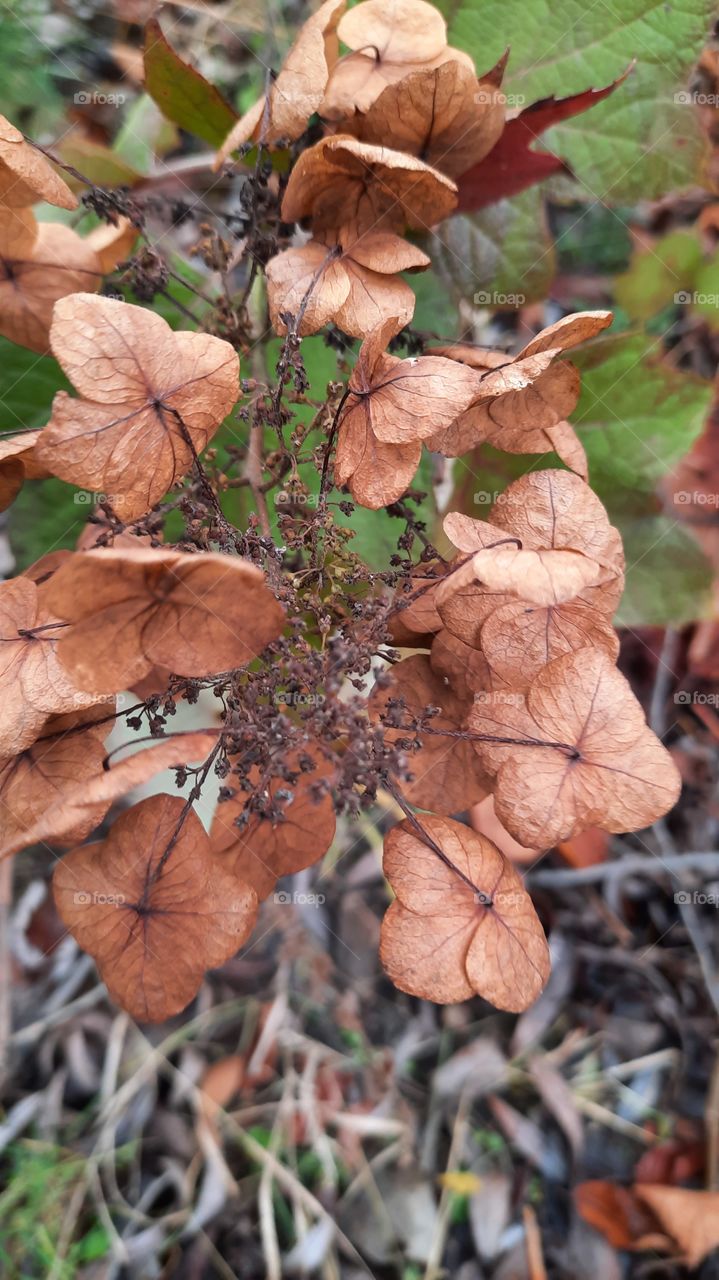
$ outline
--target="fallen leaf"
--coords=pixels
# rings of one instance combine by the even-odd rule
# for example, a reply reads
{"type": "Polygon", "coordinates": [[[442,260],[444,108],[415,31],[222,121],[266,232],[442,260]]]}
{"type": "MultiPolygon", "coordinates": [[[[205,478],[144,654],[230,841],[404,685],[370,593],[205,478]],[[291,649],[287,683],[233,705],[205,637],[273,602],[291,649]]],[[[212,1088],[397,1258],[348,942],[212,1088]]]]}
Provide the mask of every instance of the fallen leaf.
{"type": "Polygon", "coordinates": [[[241,558],[209,552],[200,556],[163,548],[145,549],[110,548],[77,553],[59,568],[44,589],[48,603],[71,625],[62,635],[58,650],[60,661],[83,688],[106,694],[127,688],[157,665],[171,669],[175,674],[197,677],[244,666],[283,631],[284,612],[267,587],[262,571],[241,558]]]}
{"type": "Polygon", "coordinates": [[[531,150],[532,145],[546,129],[587,110],[611,94],[626,78],[630,68],[620,78],[601,90],[590,89],[561,99],[550,97],[531,104],[506,123],[503,133],[489,154],[463,174],[460,183],[459,212],[475,211],[521,191],[557,173],[571,173],[565,162],[552,152],[531,150]]]}
{"type": "Polygon", "coordinates": [[[53,474],[79,486],[104,494],[117,514],[127,521],[146,513],[191,466],[239,398],[239,361],[229,342],[204,333],[174,332],[161,317],[141,307],[81,292],[59,302],[55,308],[50,337],[53,352],[83,400],[75,400],[62,391],[55,396],[52,417],[37,446],[37,456],[53,474]]]}
{"type": "Polygon", "coordinates": [[[516,840],[543,850],[591,825],[613,832],[643,829],[669,810],[677,799],[682,782],[669,754],[645,723],[644,714],[629,685],[604,652],[590,647],[554,660],[536,675],[525,697],[477,702],[469,714],[469,727],[489,740],[474,743],[483,768],[496,775],[494,790],[497,815],[516,840]]]}
{"type": "Polygon", "coordinates": [[[426,655],[418,654],[404,659],[392,667],[387,687],[376,686],[369,699],[369,712],[374,721],[386,716],[385,738],[390,741],[419,739],[420,749],[409,753],[409,768],[415,780],[403,785],[404,795],[415,805],[444,814],[462,811],[482,799],[489,789],[487,776],[479,767],[472,743],[459,736],[466,727],[466,720],[472,705],[471,696],[459,697],[443,677],[434,672],[426,655]],[[393,723],[410,724],[420,717],[425,717],[427,706],[441,709],[439,713],[428,720],[427,731],[393,727],[393,723]],[[401,699],[405,707],[389,705],[401,699]]]}
{"type": "Polygon", "coordinates": [[[574,1202],[581,1218],[608,1240],[615,1248],[630,1250],[641,1247],[640,1241],[653,1238],[658,1248],[656,1220],[641,1203],[634,1189],[625,1187],[619,1184],[597,1179],[579,1183],[573,1189],[574,1202]]]}
{"type": "Polygon", "coordinates": [[[41,200],[64,209],[75,210],[79,201],[43,154],[25,140],[21,132],[4,117],[0,115],[0,207],[26,210],[26,207],[41,200]]]}
{"type": "Polygon", "coordinates": [[[686,1265],[691,1269],[697,1268],[711,1252],[719,1247],[719,1191],[706,1191],[639,1183],[633,1188],[636,1194],[658,1219],[662,1227],[677,1243],[686,1259],[686,1265]]]}
{"type": "Polygon", "coordinates": [[[248,797],[239,792],[231,800],[217,804],[210,834],[212,846],[222,866],[254,889],[260,900],[266,898],[280,877],[295,873],[319,861],[330,846],[335,835],[336,821],[331,791],[323,790],[321,784],[332,777],[330,766],[320,758],[314,761],[316,767],[310,771],[302,771],[302,757],[311,762],[311,752],[294,752],[286,761],[282,776],[271,779],[265,793],[266,807],[264,812],[248,810],[249,821],[240,829],[233,823],[245,807],[248,797]],[[295,781],[287,780],[287,772],[297,775],[295,781]]]}
{"type": "Polygon", "coordinates": [[[3,699],[3,714],[0,729],[0,759],[18,753],[33,743],[48,716],[78,710],[98,700],[74,683],[57,656],[58,639],[64,634],[65,624],[49,611],[39,597],[37,586],[27,577],[23,576],[0,584],[0,687],[3,699]]]}
{"type": "Polygon", "coordinates": [[[102,273],[99,259],[93,246],[69,227],[49,222],[37,223],[31,209],[11,210],[0,207],[0,333],[15,343],[40,353],[48,351],[50,328],[55,304],[68,295],[99,288],[102,273]]]}
{"type": "Polygon", "coordinates": [[[139,1021],[160,1022],[182,1011],[197,993],[206,971],[224,963],[245,943],[254,925],[258,905],[255,893],[221,868],[212,854],[208,837],[196,815],[179,796],[157,795],[140,802],[117,819],[105,841],[73,850],[58,864],[53,879],[54,898],[61,918],[82,948],[94,958],[111,997],[139,1021]]]}
{"type": "Polygon", "coordinates": [[[455,59],[473,71],[472,60],[461,51],[448,47],[446,41],[446,23],[436,8],[422,0],[365,0],[360,10],[350,9],[340,21],[338,32],[341,42],[354,52],[339,60],[331,75],[321,114],[332,121],[352,115],[356,110],[367,111],[386,86],[404,78],[416,70],[430,68],[455,59]]]}
{"type": "Polygon", "coordinates": [[[397,897],[383,920],[380,950],[382,964],[395,985],[411,994],[440,1003],[454,1003],[478,994],[499,1008],[519,1012],[536,1000],[549,976],[549,954],[542,927],[519,875],[492,843],[457,822],[431,815],[421,817],[422,834],[406,819],[385,836],[384,871],[397,897]]]}
{"type": "Polygon", "coordinates": [[[63,845],[74,842],[74,833],[82,827],[91,830],[108,810],[112,803],[163,770],[204,759],[217,742],[217,734],[204,731],[195,731],[160,740],[156,745],[133,753],[121,760],[109,760],[90,778],[76,778],[74,787],[68,781],[55,801],[45,805],[17,836],[9,832],[0,843],[0,857],[8,856],[29,844],[44,842],[63,845]]]}
{"type": "Polygon", "coordinates": [[[338,57],[337,25],[346,7],[346,0],[325,0],[318,10],[305,21],[267,94],[251,107],[233,127],[218,152],[216,167],[222,164],[234,150],[250,140],[270,145],[281,140],[294,141],[304,133],[310,117],[320,108],[324,98],[330,72],[338,57]]]}
{"type": "Polygon", "coordinates": [[[291,172],[282,203],[282,217],[285,222],[311,221],[314,234],[330,230],[357,238],[369,229],[402,232],[406,227],[416,230],[426,230],[449,215],[456,203],[456,187],[451,180],[416,158],[386,147],[362,143],[350,136],[337,135],[325,138],[303,152],[291,172]]]}
{"type": "Polygon", "coordinates": [[[492,149],[504,127],[505,97],[497,86],[480,84],[473,71],[458,61],[450,60],[437,67],[417,70],[383,90],[366,112],[359,111],[344,123],[343,128],[361,141],[381,145],[389,138],[396,150],[415,155],[429,165],[453,178],[463,173],[492,149]]]}
{"type": "Polygon", "coordinates": [[[295,329],[300,336],[312,334],[331,321],[350,336],[362,337],[377,326],[396,316],[398,330],[411,321],[415,304],[415,295],[407,283],[398,277],[397,272],[426,269],[431,261],[421,250],[390,232],[369,232],[344,246],[311,240],[306,245],[287,250],[269,260],[266,271],[270,317],[277,334],[286,334],[287,328],[283,316],[289,314],[300,319],[295,329]]]}

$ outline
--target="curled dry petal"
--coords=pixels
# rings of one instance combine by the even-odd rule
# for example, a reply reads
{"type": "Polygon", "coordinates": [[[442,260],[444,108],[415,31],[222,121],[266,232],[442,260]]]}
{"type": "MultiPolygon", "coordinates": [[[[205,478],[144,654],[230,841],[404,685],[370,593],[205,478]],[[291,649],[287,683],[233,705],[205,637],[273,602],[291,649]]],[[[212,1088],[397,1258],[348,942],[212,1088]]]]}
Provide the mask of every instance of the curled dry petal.
{"type": "Polygon", "coordinates": [[[503,130],[505,101],[500,89],[489,85],[481,86],[472,70],[453,59],[437,67],[417,69],[401,80],[386,87],[366,112],[358,112],[344,124],[345,130],[366,143],[382,144],[390,137],[395,149],[415,155],[434,168],[455,178],[489,152],[503,130]]]}
{"type": "Polygon", "coordinates": [[[410,322],[414,311],[415,297],[408,284],[395,274],[402,271],[425,269],[431,261],[423,252],[399,237],[387,232],[370,232],[345,247],[313,241],[277,255],[267,263],[268,299],[271,319],[277,333],[284,334],[287,330],[283,316],[290,314],[296,319],[296,331],[302,336],[316,332],[329,322],[333,322],[345,333],[359,338],[391,317],[396,317],[398,329],[410,322]]]}
{"type": "Polygon", "coordinates": [[[507,591],[518,596],[523,600],[540,605],[558,605],[577,596],[586,588],[596,583],[602,573],[601,566],[595,561],[575,550],[540,550],[522,549],[515,546],[502,546],[479,551],[473,558],[473,569],[481,584],[494,591],[507,591]]]}
{"type": "Polygon", "coordinates": [[[287,768],[299,770],[295,783],[280,777],[273,779],[268,786],[269,813],[251,812],[246,826],[239,828],[234,823],[244,809],[247,797],[239,793],[229,801],[217,805],[210,834],[212,846],[222,866],[254,889],[260,900],[266,898],[280,877],[298,872],[320,860],[328,850],[335,835],[336,821],[331,792],[321,785],[333,776],[330,767],[320,759],[312,772],[301,772],[297,752],[287,760],[287,768]],[[276,798],[278,791],[289,792],[292,798],[284,803],[276,798]],[[273,804],[279,816],[272,813],[273,804]]]}
{"type": "MultiPolygon", "coordinates": [[[[19,849],[36,840],[35,832],[49,810],[64,804],[65,795],[83,789],[95,777],[101,775],[105,753],[103,741],[114,725],[113,709],[105,704],[80,714],[50,717],[35,742],[18,754],[0,760],[0,856],[19,849]]],[[[72,826],[65,829],[55,843],[70,844],[81,842],[102,819],[108,806],[101,801],[84,807],[72,826]]]]}
{"type": "Polygon", "coordinates": [[[55,397],[52,417],[37,446],[37,456],[53,474],[79,486],[105,494],[117,514],[127,521],[146,513],[188,471],[237,400],[239,393],[239,360],[228,342],[203,333],[173,332],[161,317],[143,308],[80,292],[56,304],[51,331],[51,349],[83,399],[75,400],[62,391],[55,397]]]}
{"type": "Polygon", "coordinates": [[[5,209],[0,206],[0,334],[21,345],[40,353],[48,351],[53,308],[58,301],[79,291],[90,291],[99,288],[102,272],[100,260],[91,243],[66,226],[47,222],[38,224],[30,209],[5,209]]]}
{"type": "Polygon", "coordinates": [[[41,200],[61,208],[73,210],[78,206],[77,198],[42,153],[26,141],[21,132],[10,123],[4,116],[0,116],[0,206],[6,208],[23,209],[41,200]]]}
{"type": "Polygon", "coordinates": [[[471,730],[496,741],[476,742],[475,748],[483,767],[496,774],[494,793],[498,817],[518,841],[544,849],[593,825],[612,832],[642,829],[670,810],[678,797],[681,781],[669,754],[646,725],[643,712],[624,677],[616,670],[606,653],[590,647],[555,659],[536,675],[524,700],[477,702],[468,717],[471,730]]]}
{"type": "Polygon", "coordinates": [[[93,229],[85,238],[85,243],[93,249],[97,256],[100,270],[104,275],[110,273],[131,254],[139,235],[138,229],[125,217],[119,217],[116,225],[103,224],[93,229]]]}
{"type": "Polygon", "coordinates": [[[97,698],[85,692],[75,683],[59,660],[57,650],[59,639],[65,632],[64,623],[41,602],[36,584],[26,576],[0,584],[0,685],[3,713],[0,725],[0,758],[10,756],[32,745],[48,716],[78,710],[95,702],[97,698]]]}
{"type": "Polygon", "coordinates": [[[86,835],[100,822],[112,803],[162,771],[205,759],[217,742],[217,733],[194,731],[170,737],[122,759],[113,756],[109,761],[105,758],[90,777],[84,777],[78,772],[74,777],[64,776],[55,798],[36,810],[15,833],[5,831],[0,847],[0,857],[9,855],[28,845],[43,842],[66,845],[86,835]],[[76,835],[82,829],[83,836],[76,835]]]}
{"type": "Polygon", "coordinates": [[[282,218],[289,223],[311,218],[313,233],[332,230],[356,237],[371,229],[401,232],[404,228],[427,229],[450,214],[456,201],[456,186],[451,180],[416,158],[386,147],[362,143],[349,136],[337,135],[322,140],[302,153],[291,173],[282,203],[282,218]]]}
{"type": "Polygon", "coordinates": [[[408,583],[409,588],[407,592],[398,590],[396,594],[396,607],[387,619],[388,628],[392,642],[400,646],[415,647],[429,647],[433,634],[442,628],[442,620],[436,607],[436,594],[443,575],[429,573],[425,576],[420,572],[411,576],[408,583]]]}
{"type": "Polygon", "coordinates": [[[460,62],[472,72],[474,68],[471,58],[446,44],[446,25],[435,7],[421,0],[367,0],[358,8],[351,9],[341,21],[338,31],[340,39],[354,52],[338,61],[333,71],[321,112],[326,118],[336,120],[352,115],[355,110],[367,111],[383,89],[419,69],[430,69],[451,60],[460,62]]]}
{"type": "Polygon", "coordinates": [[[193,555],[166,549],[107,548],[75,554],[55,573],[44,589],[47,601],[72,625],[63,634],[59,649],[60,660],[83,688],[106,694],[127,688],[157,665],[181,675],[201,676],[246,665],[283,631],[284,612],[267,587],[262,571],[241,558],[212,553],[193,555]]]}
{"type": "Polygon", "coordinates": [[[0,511],[6,509],[12,502],[22,486],[25,479],[36,479],[46,477],[49,473],[35,461],[34,450],[40,434],[38,429],[0,438],[0,511]]]}
{"type": "Polygon", "coordinates": [[[414,780],[402,785],[405,793],[414,805],[441,813],[461,812],[487,794],[488,780],[486,773],[478,767],[472,743],[461,738],[472,703],[471,694],[460,695],[451,688],[448,681],[433,670],[427,655],[417,654],[403,660],[392,667],[389,685],[383,688],[376,686],[370,697],[369,712],[374,721],[386,716],[389,721],[385,734],[388,741],[418,739],[421,745],[419,750],[408,753],[409,768],[414,780]],[[392,722],[397,721],[405,727],[421,717],[425,719],[428,727],[425,731],[412,728],[391,728],[392,722]],[[426,707],[440,708],[439,714],[426,719],[426,707]],[[395,712],[388,703],[402,699],[403,708],[395,712]]]}
{"type": "Polygon", "coordinates": [[[142,801],[118,818],[105,841],[73,850],[57,866],[53,881],[54,898],[61,918],[82,948],[94,958],[111,997],[139,1021],[159,1022],[180,1012],[194,997],[207,970],[221,965],[244,944],[254,925],[258,903],[254,891],[223,869],[212,855],[208,837],[194,811],[186,812],[182,798],[161,794],[142,801]]]}
{"type": "Polygon", "coordinates": [[[517,1012],[527,1009],[541,993],[550,973],[549,952],[542,927],[519,874],[491,841],[459,823],[432,815],[422,815],[418,825],[406,820],[391,830],[385,838],[384,872],[397,897],[384,918],[380,947],[381,962],[395,986],[414,995],[441,1003],[457,1002],[478,994],[499,1008],[517,1012]]]}
{"type": "Polygon", "coordinates": [[[330,72],[336,61],[338,53],[337,24],[346,7],[346,0],[325,0],[318,10],[304,23],[267,95],[254,104],[235,124],[219,150],[215,167],[219,167],[237,148],[250,141],[271,145],[281,140],[294,141],[305,131],[310,117],[322,104],[330,72]]]}

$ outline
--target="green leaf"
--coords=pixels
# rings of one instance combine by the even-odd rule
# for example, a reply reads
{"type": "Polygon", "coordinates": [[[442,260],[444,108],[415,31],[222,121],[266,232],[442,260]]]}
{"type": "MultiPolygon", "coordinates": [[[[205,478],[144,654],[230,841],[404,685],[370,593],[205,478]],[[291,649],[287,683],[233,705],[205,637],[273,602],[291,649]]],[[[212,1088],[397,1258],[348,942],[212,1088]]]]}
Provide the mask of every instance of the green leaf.
{"type": "Polygon", "coordinates": [[[143,175],[150,173],[156,154],[160,156],[179,145],[179,136],[174,125],[163,117],[157,105],[148,94],[144,92],[132,103],[113,145],[113,151],[143,175]]]}
{"type": "Polygon", "coordinates": [[[635,518],[626,515],[617,521],[624,542],[626,563],[626,583],[615,621],[619,626],[666,625],[680,626],[707,615],[711,605],[713,571],[699,547],[681,525],[668,515],[655,515],[635,518]]]}
{"type": "Polygon", "coordinates": [[[436,271],[457,297],[473,305],[500,308],[514,308],[545,297],[554,274],[555,264],[554,250],[547,225],[541,188],[535,187],[471,215],[461,215],[445,221],[428,246],[436,271]]]}
{"type": "Polygon", "coordinates": [[[72,390],[57,361],[52,356],[42,356],[14,344],[5,338],[0,338],[0,411],[3,432],[31,429],[44,426],[49,419],[54,395],[58,390],[72,390]]]}
{"type": "Polygon", "coordinates": [[[694,182],[703,148],[694,107],[686,90],[686,78],[708,35],[715,10],[714,0],[602,0],[601,4],[587,4],[586,0],[531,0],[438,0],[449,21],[450,40],[475,58],[480,73],[494,65],[508,44],[512,46],[505,86],[519,107],[550,95],[561,96],[610,84],[636,58],[637,68],[612,96],[587,112],[551,129],[542,139],[543,146],[566,159],[591,196],[613,203],[653,197],[694,182]]]}
{"type": "Polygon", "coordinates": [[[702,431],[712,396],[711,384],[692,375],[671,368],[657,360],[658,344],[647,337],[621,334],[598,339],[572,359],[582,372],[582,395],[572,419],[588,455],[590,484],[605,504],[612,518],[622,513],[643,514],[642,497],[653,495],[659,482],[685,454],[702,431]]]}
{"type": "MultiPolygon", "coordinates": [[[[134,185],[144,176],[116,152],[105,146],[79,136],[71,135],[56,148],[64,162],[74,167],[93,184],[108,188],[134,185]]],[[[70,185],[79,190],[81,185],[70,176],[70,185]]]]}
{"type": "Polygon", "coordinates": [[[144,65],[145,69],[145,88],[169,120],[215,147],[220,145],[237,119],[236,114],[217,89],[204,78],[199,71],[182,60],[167,41],[157,20],[152,17],[146,25],[144,65]]]}
{"type": "Polygon", "coordinates": [[[668,304],[672,303],[691,286],[701,263],[701,251],[698,239],[692,231],[676,230],[665,236],[654,245],[634,255],[628,270],[615,279],[615,294],[617,301],[632,319],[647,321],[668,304]]]}

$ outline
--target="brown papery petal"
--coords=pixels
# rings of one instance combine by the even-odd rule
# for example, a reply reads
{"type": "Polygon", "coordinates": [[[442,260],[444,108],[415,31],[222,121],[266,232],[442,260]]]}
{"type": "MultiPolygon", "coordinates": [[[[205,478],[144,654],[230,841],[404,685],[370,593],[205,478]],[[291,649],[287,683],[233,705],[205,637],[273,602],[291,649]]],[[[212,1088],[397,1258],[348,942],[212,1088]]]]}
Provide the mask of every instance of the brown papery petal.
{"type": "Polygon", "coordinates": [[[58,864],[53,881],[54,898],[61,917],[81,947],[94,958],[111,997],[139,1021],[159,1022],[183,1010],[199,989],[205,972],[229,959],[246,941],[254,925],[257,908],[256,894],[220,866],[210,850],[209,839],[193,810],[183,817],[185,805],[180,797],[157,795],[143,801],[118,818],[104,842],[75,849],[58,864]]]}
{"type": "Polygon", "coordinates": [[[146,513],[190,469],[197,454],[203,450],[239,397],[239,362],[235,350],[223,340],[207,334],[172,331],[161,317],[141,307],[80,292],[62,300],[55,308],[51,332],[52,350],[83,399],[77,402],[61,391],[55,398],[52,419],[43,432],[35,454],[59,478],[105,495],[117,514],[127,521],[146,513]]]}
{"type": "Polygon", "coordinates": [[[341,42],[354,51],[373,48],[380,60],[398,63],[405,62],[410,63],[426,61],[437,56],[446,44],[446,23],[437,9],[425,0],[366,0],[361,4],[350,9],[339,22],[338,33],[341,42]]]}
{"type": "Polygon", "coordinates": [[[520,876],[492,842],[457,822],[430,815],[421,815],[419,831],[411,821],[400,822],[385,838],[384,873],[398,897],[383,921],[380,949],[382,964],[396,986],[414,995],[441,1003],[457,1002],[477,993],[497,1007],[516,1012],[529,1007],[540,994],[549,976],[550,960],[544,932],[520,876]]]}
{"type": "Polygon", "coordinates": [[[475,704],[468,719],[472,731],[492,739],[474,744],[483,767],[497,774],[494,789],[497,814],[512,835],[522,843],[544,849],[592,825],[613,832],[643,829],[668,811],[677,799],[682,782],[669,754],[645,723],[643,712],[624,677],[616,670],[606,653],[590,647],[556,659],[536,675],[523,702],[494,701],[475,704]],[[537,745],[519,745],[530,740],[537,745]]]}
{"type": "Polygon", "coordinates": [[[441,708],[440,713],[430,719],[428,732],[386,727],[385,736],[388,741],[418,738],[421,748],[409,755],[409,767],[414,780],[403,785],[404,794],[415,805],[442,813],[460,812],[482,798],[488,790],[488,776],[478,767],[472,744],[458,736],[466,727],[466,719],[472,704],[471,694],[458,695],[446,680],[432,669],[428,656],[417,654],[403,660],[392,667],[390,687],[373,689],[369,703],[370,717],[377,721],[388,711],[388,701],[402,699],[406,709],[401,714],[401,724],[408,724],[424,714],[427,706],[441,708]]]}
{"type": "Polygon", "coordinates": [[[107,548],[76,554],[57,571],[45,588],[47,601],[72,625],[62,636],[59,658],[85,689],[108,693],[128,688],[157,664],[181,675],[199,676],[244,666],[282,632],[285,614],[267,587],[262,571],[240,558],[212,553],[193,555],[166,549],[107,548]]]}
{"type": "Polygon", "coordinates": [[[479,551],[473,557],[473,567],[479,582],[490,590],[510,592],[531,603],[548,606],[560,604],[577,596],[581,591],[597,582],[602,574],[601,567],[590,558],[572,550],[524,550],[512,545],[479,551]]]}
{"type": "Polygon", "coordinates": [[[613,662],[617,659],[620,641],[605,615],[580,600],[574,600],[555,606],[541,607],[522,600],[505,604],[495,609],[481,627],[482,650],[493,674],[519,687],[525,687],[550,661],[581,648],[594,647],[603,650],[613,662]]]}
{"type": "Polygon", "coordinates": [[[499,89],[486,86],[482,88],[472,71],[457,61],[448,61],[433,69],[420,69],[394,84],[388,85],[365,113],[358,113],[346,123],[346,130],[363,141],[380,144],[390,137],[395,149],[416,155],[436,169],[453,177],[459,176],[488,153],[500,135],[504,125],[504,96],[499,89]]]}
{"type": "Polygon", "coordinates": [[[81,290],[99,289],[102,272],[100,260],[91,243],[69,227],[52,223],[37,223],[30,209],[5,209],[0,206],[0,265],[2,269],[0,283],[0,333],[11,340],[36,352],[44,353],[48,350],[53,308],[58,301],[81,290]]]}
{"type": "Polygon", "coordinates": [[[79,201],[42,153],[25,141],[21,132],[4,117],[0,115],[0,205],[9,208],[19,209],[42,200],[59,207],[70,210],[76,209],[79,201]]]}

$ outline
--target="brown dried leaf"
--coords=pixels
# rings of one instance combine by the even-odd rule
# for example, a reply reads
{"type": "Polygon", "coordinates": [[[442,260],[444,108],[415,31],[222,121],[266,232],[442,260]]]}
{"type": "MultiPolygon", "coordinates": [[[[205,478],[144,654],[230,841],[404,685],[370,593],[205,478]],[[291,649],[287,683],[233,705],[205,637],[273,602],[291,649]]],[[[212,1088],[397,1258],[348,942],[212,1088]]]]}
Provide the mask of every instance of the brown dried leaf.
{"type": "Polygon", "coordinates": [[[49,715],[79,710],[98,701],[75,684],[57,657],[58,639],[64,635],[64,624],[40,601],[37,585],[25,576],[0,584],[0,689],[2,693],[3,716],[0,726],[0,758],[14,755],[32,744],[49,715]]]}
{"type": "Polygon", "coordinates": [[[128,521],[147,512],[190,468],[239,397],[239,360],[229,343],[204,333],[174,332],[162,318],[148,310],[113,299],[78,293],[56,304],[51,331],[52,350],[83,400],[74,400],[62,391],[54,398],[53,415],[37,446],[37,456],[54,474],[79,486],[104,494],[120,517],[128,521]]]}
{"type": "Polygon", "coordinates": [[[604,615],[581,600],[573,600],[557,606],[542,607],[515,600],[494,609],[481,627],[480,638],[482,650],[494,676],[515,683],[527,684],[549,661],[580,648],[593,647],[603,650],[613,662],[619,653],[619,642],[616,632],[604,615]]]}
{"type": "Polygon", "coordinates": [[[176,674],[196,677],[244,666],[282,632],[285,614],[267,587],[262,570],[239,558],[209,552],[200,556],[164,549],[109,548],[75,554],[53,576],[44,589],[48,603],[73,625],[63,634],[59,649],[60,660],[82,687],[101,693],[117,692],[148,673],[154,664],[171,669],[176,674]]]}
{"type": "Polygon", "coordinates": [[[22,209],[41,200],[61,208],[73,210],[78,206],[77,198],[41,152],[25,141],[23,135],[4,116],[0,116],[0,207],[22,209]]]}
{"type": "Polygon", "coordinates": [[[5,510],[12,502],[22,486],[25,479],[34,479],[46,477],[48,472],[35,461],[34,448],[40,434],[38,429],[0,438],[0,511],[5,510]]]}
{"type": "Polygon", "coordinates": [[[719,1191],[706,1191],[660,1185],[638,1184],[632,1190],[656,1216],[664,1229],[676,1242],[686,1258],[686,1265],[691,1269],[697,1268],[711,1252],[719,1247],[719,1191]]]}
{"type": "Polygon", "coordinates": [[[24,827],[22,834],[15,838],[5,837],[0,845],[0,856],[7,856],[31,843],[48,842],[61,845],[71,843],[77,830],[84,827],[86,835],[97,824],[113,802],[165,769],[204,759],[217,741],[216,733],[197,731],[178,735],[158,742],[155,746],[136,752],[117,762],[111,761],[88,779],[77,779],[74,788],[68,784],[55,802],[45,805],[32,822],[24,827]]]}
{"type": "Polygon", "coordinates": [[[311,219],[314,234],[329,230],[357,238],[369,230],[403,231],[407,227],[424,231],[450,214],[456,202],[456,186],[451,180],[416,158],[386,147],[362,143],[349,136],[338,135],[325,138],[303,152],[292,170],[282,203],[282,219],[288,223],[311,219]]]}
{"type": "Polygon", "coordinates": [[[333,120],[352,115],[355,110],[367,111],[386,86],[404,78],[416,70],[430,69],[449,60],[459,61],[470,70],[474,70],[471,58],[446,44],[446,25],[435,7],[421,0],[365,0],[359,11],[351,9],[340,22],[338,32],[341,41],[355,52],[339,60],[333,71],[320,113],[333,120]]]}
{"type": "Polygon", "coordinates": [[[513,836],[522,843],[545,849],[589,826],[615,832],[643,829],[669,810],[677,799],[682,782],[669,754],[646,725],[643,712],[626,681],[604,652],[590,647],[554,660],[536,675],[524,698],[476,702],[469,715],[469,725],[474,733],[507,740],[474,743],[482,766],[496,775],[494,790],[497,815],[513,836]]]}
{"type": "Polygon", "coordinates": [[[389,138],[397,150],[415,155],[434,168],[455,179],[490,151],[502,132],[504,125],[505,97],[495,86],[481,86],[472,70],[452,59],[432,69],[419,69],[383,90],[366,112],[359,112],[344,123],[345,130],[362,141],[381,145],[389,138]]]}
{"type": "Polygon", "coordinates": [[[427,268],[430,260],[423,252],[399,237],[387,232],[370,232],[345,247],[312,241],[301,247],[290,249],[272,258],[267,264],[268,298],[271,320],[278,335],[287,331],[282,315],[302,316],[296,330],[302,336],[313,333],[332,321],[344,332],[352,336],[361,337],[394,316],[400,329],[410,322],[414,311],[415,297],[408,284],[394,273],[427,268]]]}
{"type": "Polygon", "coordinates": [[[54,305],[60,300],[81,290],[90,291],[99,288],[102,272],[99,258],[92,245],[69,227],[48,222],[37,224],[31,209],[8,209],[0,207],[0,334],[19,344],[39,353],[47,352],[54,305]]]}
{"type": "Polygon", "coordinates": [[[251,812],[247,825],[240,829],[233,823],[245,807],[247,796],[239,793],[229,801],[217,805],[210,834],[213,849],[220,859],[222,866],[254,889],[260,900],[266,898],[280,877],[298,872],[320,860],[328,850],[335,836],[336,820],[331,792],[322,790],[322,782],[330,779],[333,773],[328,764],[319,759],[311,772],[301,772],[300,756],[312,758],[307,750],[288,757],[287,769],[298,773],[293,783],[277,777],[268,784],[266,796],[269,812],[251,812]],[[291,793],[293,798],[284,802],[277,798],[278,791],[291,793]]]}
{"type": "Polygon", "coordinates": [[[181,819],[186,806],[181,798],[162,794],[140,802],[117,820],[104,842],[75,849],[58,864],[52,882],[58,913],[81,947],[94,958],[111,997],[137,1019],[156,1023],[183,1010],[199,989],[205,972],[224,963],[244,944],[254,925],[258,903],[254,892],[220,867],[211,852],[209,839],[193,810],[181,819]]]}
{"type": "MultiPolygon", "coordinates": [[[[50,808],[62,803],[67,792],[75,792],[101,773],[105,754],[103,740],[113,727],[112,708],[104,705],[78,715],[52,717],[45,724],[37,740],[17,755],[0,760],[0,808],[2,812],[0,856],[10,849],[16,850],[31,842],[27,835],[50,808]],[[103,721],[97,724],[98,714],[103,721]]],[[[65,831],[61,843],[70,844],[82,841],[101,820],[107,808],[105,803],[87,806],[72,829],[65,831]]]]}
{"type": "Polygon", "coordinates": [[[477,994],[501,1009],[518,1012],[532,1004],[544,987],[550,972],[549,952],[542,927],[518,873],[490,841],[458,823],[431,815],[420,818],[424,836],[407,820],[394,827],[385,838],[384,871],[397,897],[383,921],[380,949],[381,962],[395,985],[411,994],[442,1003],[453,1003],[477,994]]]}
{"type": "Polygon", "coordinates": [[[325,0],[318,10],[303,24],[267,96],[263,97],[238,120],[218,151],[215,167],[219,167],[238,147],[250,141],[271,145],[281,140],[294,141],[305,131],[310,116],[321,107],[330,73],[338,57],[337,25],[346,7],[346,0],[325,0]]]}
{"type": "Polygon", "coordinates": [[[93,249],[97,256],[100,270],[103,275],[110,273],[131,254],[138,238],[139,232],[126,217],[119,217],[116,225],[103,224],[90,231],[84,242],[93,249]]]}
{"type": "Polygon", "coordinates": [[[459,733],[466,728],[466,719],[471,707],[471,695],[460,696],[449,686],[448,681],[434,671],[427,655],[416,654],[404,659],[392,668],[389,688],[375,687],[369,701],[370,716],[376,720],[389,711],[388,702],[402,698],[406,709],[399,713],[400,723],[407,724],[424,713],[427,706],[442,708],[429,722],[430,732],[386,728],[387,741],[418,738],[422,747],[409,755],[409,766],[415,780],[403,785],[405,795],[414,805],[441,813],[461,812],[482,798],[489,788],[486,774],[477,767],[477,757],[470,742],[456,736],[445,736],[459,733]]]}

